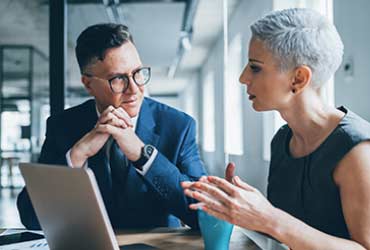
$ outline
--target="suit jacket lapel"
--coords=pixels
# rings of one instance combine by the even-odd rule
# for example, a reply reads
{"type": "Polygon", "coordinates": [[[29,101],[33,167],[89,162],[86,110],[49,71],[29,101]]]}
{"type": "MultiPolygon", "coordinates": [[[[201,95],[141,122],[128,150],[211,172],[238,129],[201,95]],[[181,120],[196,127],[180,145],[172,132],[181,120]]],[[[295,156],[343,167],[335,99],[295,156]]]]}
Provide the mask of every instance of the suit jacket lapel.
{"type": "MultiPolygon", "coordinates": [[[[148,103],[147,99],[144,99],[141,108],[137,122],[136,129],[136,133],[139,138],[146,144],[150,144],[157,147],[159,142],[159,135],[155,132],[156,124],[154,118],[153,110],[148,103]]],[[[124,207],[133,209],[136,206],[138,206],[138,202],[145,204],[145,197],[146,193],[145,191],[147,188],[143,181],[142,175],[138,174],[131,162],[129,162],[128,176],[125,188],[125,195],[123,198],[125,205],[124,207]]]]}
{"type": "Polygon", "coordinates": [[[153,115],[153,111],[149,105],[148,100],[144,98],[137,122],[136,131],[135,131],[139,138],[146,144],[150,144],[156,147],[159,141],[159,135],[155,133],[155,128],[156,124],[153,115]]]}

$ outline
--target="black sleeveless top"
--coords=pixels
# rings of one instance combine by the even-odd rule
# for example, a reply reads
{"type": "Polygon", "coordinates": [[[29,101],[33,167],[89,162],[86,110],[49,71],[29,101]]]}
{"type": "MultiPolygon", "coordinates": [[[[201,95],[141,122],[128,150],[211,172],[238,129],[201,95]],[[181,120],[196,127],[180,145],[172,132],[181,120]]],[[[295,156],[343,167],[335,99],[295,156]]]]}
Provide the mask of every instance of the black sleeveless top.
{"type": "Polygon", "coordinates": [[[273,205],[285,211],[309,225],[321,231],[329,234],[335,236],[349,239],[350,237],[343,215],[339,190],[334,181],[333,176],[333,171],[340,161],[354,146],[363,141],[370,140],[370,123],[343,107],[338,108],[346,114],[335,129],[315,151],[308,155],[300,158],[293,158],[290,154],[289,143],[292,136],[292,132],[288,125],[281,127],[274,137],[271,144],[271,158],[268,182],[268,198],[273,205]]]}

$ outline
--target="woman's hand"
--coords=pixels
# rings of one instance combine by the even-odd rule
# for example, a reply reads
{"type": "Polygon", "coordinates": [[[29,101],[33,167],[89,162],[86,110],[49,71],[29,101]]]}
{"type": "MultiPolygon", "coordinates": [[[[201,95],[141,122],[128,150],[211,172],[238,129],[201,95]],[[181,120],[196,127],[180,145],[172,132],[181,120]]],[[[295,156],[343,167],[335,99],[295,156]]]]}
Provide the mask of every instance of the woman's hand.
{"type": "Polygon", "coordinates": [[[221,178],[213,176],[209,176],[197,182],[189,183],[183,183],[184,192],[188,196],[198,200],[202,203],[192,204],[188,207],[192,209],[197,209],[200,207],[209,214],[239,226],[252,230],[268,233],[273,226],[274,222],[274,215],[275,209],[263,195],[258,190],[244,182],[237,176],[231,178],[232,184],[221,178]]]}

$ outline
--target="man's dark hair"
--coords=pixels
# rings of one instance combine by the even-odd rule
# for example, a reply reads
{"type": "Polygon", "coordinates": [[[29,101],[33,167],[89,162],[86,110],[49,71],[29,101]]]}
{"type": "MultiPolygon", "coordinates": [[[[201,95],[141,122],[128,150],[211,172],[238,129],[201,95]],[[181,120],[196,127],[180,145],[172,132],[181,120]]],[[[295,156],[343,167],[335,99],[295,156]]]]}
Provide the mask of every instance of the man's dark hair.
{"type": "Polygon", "coordinates": [[[76,55],[78,63],[80,68],[81,74],[83,73],[85,68],[93,59],[104,60],[106,50],[110,48],[114,48],[119,47],[123,44],[129,41],[133,43],[133,38],[129,31],[127,26],[121,24],[107,23],[103,23],[90,26],[83,31],[79,36],[77,40],[77,44],[75,50],[76,55]]]}

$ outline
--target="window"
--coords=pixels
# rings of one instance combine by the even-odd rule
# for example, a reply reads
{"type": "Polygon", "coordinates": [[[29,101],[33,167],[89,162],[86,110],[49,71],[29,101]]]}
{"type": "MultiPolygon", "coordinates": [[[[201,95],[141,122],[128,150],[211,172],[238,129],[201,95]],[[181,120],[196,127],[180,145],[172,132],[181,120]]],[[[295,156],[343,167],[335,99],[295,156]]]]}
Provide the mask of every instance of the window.
{"type": "Polygon", "coordinates": [[[215,104],[214,97],[215,93],[214,88],[215,88],[214,77],[214,72],[207,72],[206,78],[204,82],[203,95],[203,101],[202,105],[203,109],[203,147],[204,151],[211,152],[215,152],[215,104]]]}
{"type": "Polygon", "coordinates": [[[242,111],[242,87],[238,80],[242,69],[242,42],[241,35],[237,34],[233,40],[230,45],[228,63],[228,65],[232,65],[231,67],[227,67],[227,73],[226,80],[224,84],[224,122],[225,132],[224,136],[225,142],[225,153],[230,154],[239,155],[243,155],[243,144],[242,111]]]}

